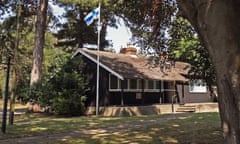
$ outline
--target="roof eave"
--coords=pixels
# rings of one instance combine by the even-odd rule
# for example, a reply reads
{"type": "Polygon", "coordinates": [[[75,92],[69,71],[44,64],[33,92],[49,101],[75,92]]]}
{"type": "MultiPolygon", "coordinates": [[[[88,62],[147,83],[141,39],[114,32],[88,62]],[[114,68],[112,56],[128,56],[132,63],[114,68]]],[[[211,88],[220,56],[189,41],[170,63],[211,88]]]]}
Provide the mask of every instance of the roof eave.
{"type": "MultiPolygon", "coordinates": [[[[80,49],[78,49],[72,56],[73,59],[75,57],[79,54],[81,54],[90,60],[97,64],[98,62],[97,60],[85,52],[80,49]]],[[[124,77],[118,73],[112,70],[112,69],[100,62],[99,62],[99,66],[100,66],[109,72],[117,77],[122,80],[124,80],[124,77]]]]}

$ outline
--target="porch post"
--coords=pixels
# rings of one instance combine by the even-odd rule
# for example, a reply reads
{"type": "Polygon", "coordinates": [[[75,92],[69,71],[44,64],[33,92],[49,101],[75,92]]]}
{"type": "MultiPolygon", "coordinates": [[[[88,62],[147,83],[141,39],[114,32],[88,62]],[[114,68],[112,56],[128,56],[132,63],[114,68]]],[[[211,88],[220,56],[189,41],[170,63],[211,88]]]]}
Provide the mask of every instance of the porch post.
{"type": "Polygon", "coordinates": [[[184,89],[184,83],[182,83],[182,99],[183,99],[182,103],[185,104],[185,101],[184,96],[185,98],[184,92],[185,94],[184,89]]]}
{"type": "Polygon", "coordinates": [[[141,93],[142,97],[142,103],[143,105],[145,100],[143,99],[145,99],[144,94],[144,81],[145,80],[141,79],[141,84],[142,82],[141,89],[142,89],[141,93]]]}
{"type": "Polygon", "coordinates": [[[159,82],[159,86],[160,94],[159,103],[162,104],[162,81],[161,80],[157,81],[159,82]]]}
{"type": "Polygon", "coordinates": [[[124,92],[123,80],[121,80],[121,106],[125,105],[124,104],[123,94],[124,92]]]}
{"type": "Polygon", "coordinates": [[[178,104],[180,100],[178,91],[177,87],[177,83],[178,82],[174,81],[175,89],[175,93],[177,100],[177,102],[178,104]]]}
{"type": "Polygon", "coordinates": [[[165,103],[165,92],[164,94],[165,90],[165,84],[166,86],[164,79],[162,82],[163,86],[162,97],[162,102],[165,103]]]}

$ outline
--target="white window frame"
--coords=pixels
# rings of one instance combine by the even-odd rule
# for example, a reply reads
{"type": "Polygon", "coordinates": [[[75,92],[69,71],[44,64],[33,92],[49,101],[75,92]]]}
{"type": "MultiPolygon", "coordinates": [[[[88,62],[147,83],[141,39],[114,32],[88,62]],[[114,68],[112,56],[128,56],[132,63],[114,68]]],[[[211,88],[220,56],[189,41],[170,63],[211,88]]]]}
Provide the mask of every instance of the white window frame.
{"type": "MultiPolygon", "coordinates": [[[[123,89],[125,93],[126,92],[142,92],[141,79],[136,79],[137,85],[136,89],[130,89],[130,79],[126,79],[128,84],[128,87],[123,89]]],[[[148,80],[143,80],[144,86],[144,92],[160,92],[160,89],[157,89],[156,86],[156,82],[159,82],[155,80],[150,80],[153,81],[153,89],[148,89],[148,80]]],[[[118,80],[117,85],[117,89],[112,89],[111,86],[111,74],[109,74],[109,91],[111,92],[115,92],[119,91],[117,92],[121,91],[121,81],[118,77],[117,80],[118,80]]],[[[112,76],[114,76],[113,74],[112,76]]]]}
{"type": "Polygon", "coordinates": [[[144,91],[147,92],[161,92],[159,91],[161,90],[156,88],[156,83],[159,81],[153,80],[150,81],[153,81],[153,89],[149,89],[148,84],[148,82],[149,80],[145,80],[145,87],[144,91]]]}
{"type": "Polygon", "coordinates": [[[120,85],[121,81],[117,78],[117,89],[112,89],[111,86],[111,76],[115,76],[110,74],[109,75],[109,91],[120,91],[121,90],[120,87],[121,83],[120,85]]]}
{"type": "Polygon", "coordinates": [[[207,93],[207,87],[206,82],[200,79],[195,79],[197,80],[193,80],[189,82],[189,93],[207,93]],[[199,84],[200,82],[200,86],[197,85],[197,82],[199,84]],[[192,84],[193,82],[193,86],[192,84]]]}

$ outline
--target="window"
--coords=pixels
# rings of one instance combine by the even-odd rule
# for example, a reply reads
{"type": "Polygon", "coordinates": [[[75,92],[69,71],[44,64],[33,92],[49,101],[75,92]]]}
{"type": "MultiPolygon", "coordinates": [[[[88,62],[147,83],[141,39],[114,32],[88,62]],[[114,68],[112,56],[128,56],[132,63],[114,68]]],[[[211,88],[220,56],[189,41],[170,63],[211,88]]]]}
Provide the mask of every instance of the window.
{"type": "Polygon", "coordinates": [[[131,79],[130,82],[130,89],[137,89],[137,80],[135,79],[131,79]]]}
{"type": "Polygon", "coordinates": [[[112,75],[110,77],[110,89],[118,89],[118,78],[112,75]]]}
{"type": "Polygon", "coordinates": [[[126,79],[124,79],[123,84],[123,89],[128,89],[128,80],[126,79]]]}
{"type": "Polygon", "coordinates": [[[189,88],[189,92],[196,93],[206,93],[207,91],[207,89],[206,82],[205,82],[202,80],[192,80],[191,82],[190,80],[189,88]]]}
{"type": "Polygon", "coordinates": [[[156,81],[156,89],[160,89],[160,85],[161,81],[156,81]]]}
{"type": "Polygon", "coordinates": [[[138,80],[138,84],[137,89],[142,89],[142,83],[143,85],[142,80],[138,80]]]}
{"type": "Polygon", "coordinates": [[[154,81],[150,80],[148,82],[148,89],[154,89],[154,81]]]}
{"type": "Polygon", "coordinates": [[[144,88],[144,91],[149,92],[155,92],[160,91],[160,81],[149,80],[133,79],[124,79],[123,81],[119,79],[115,76],[111,74],[109,74],[109,91],[115,92],[117,91],[121,91],[122,89],[127,92],[139,92],[143,91],[142,88],[144,88]]]}

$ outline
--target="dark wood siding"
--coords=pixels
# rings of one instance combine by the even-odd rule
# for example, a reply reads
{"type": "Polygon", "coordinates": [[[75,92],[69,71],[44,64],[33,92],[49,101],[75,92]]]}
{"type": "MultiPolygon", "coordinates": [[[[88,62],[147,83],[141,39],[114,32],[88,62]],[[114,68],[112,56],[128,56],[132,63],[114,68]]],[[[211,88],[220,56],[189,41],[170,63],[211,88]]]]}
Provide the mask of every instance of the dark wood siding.
{"type": "Polygon", "coordinates": [[[87,82],[88,80],[88,85],[89,89],[87,93],[87,97],[86,104],[88,106],[95,106],[96,102],[96,64],[91,61],[88,59],[84,57],[83,59],[87,64],[85,65],[84,72],[86,76],[87,82]]]}
{"type": "MultiPolygon", "coordinates": [[[[137,92],[124,92],[123,97],[124,105],[144,105],[155,104],[160,102],[160,93],[158,92],[143,92],[145,93],[138,92],[138,94],[135,93],[137,92]],[[141,95],[141,98],[136,96],[139,94],[141,95]]],[[[110,103],[113,105],[121,105],[121,92],[110,92],[110,103]]]]}
{"type": "Polygon", "coordinates": [[[193,93],[189,92],[189,85],[187,84],[177,84],[177,88],[179,96],[180,102],[181,103],[195,103],[208,102],[212,102],[210,96],[210,92],[208,91],[205,93],[193,93]],[[183,89],[182,87],[183,85],[183,89]]]}
{"type": "MultiPolygon", "coordinates": [[[[95,106],[96,104],[96,81],[97,65],[88,59],[84,58],[85,62],[87,63],[85,67],[84,72],[86,76],[89,83],[88,88],[89,86],[89,90],[87,93],[87,98],[86,105],[90,106],[95,106]]],[[[109,97],[110,97],[108,89],[109,81],[109,76],[108,78],[109,73],[105,70],[100,67],[99,80],[99,105],[103,105],[106,106],[110,104],[109,97]]]]}

